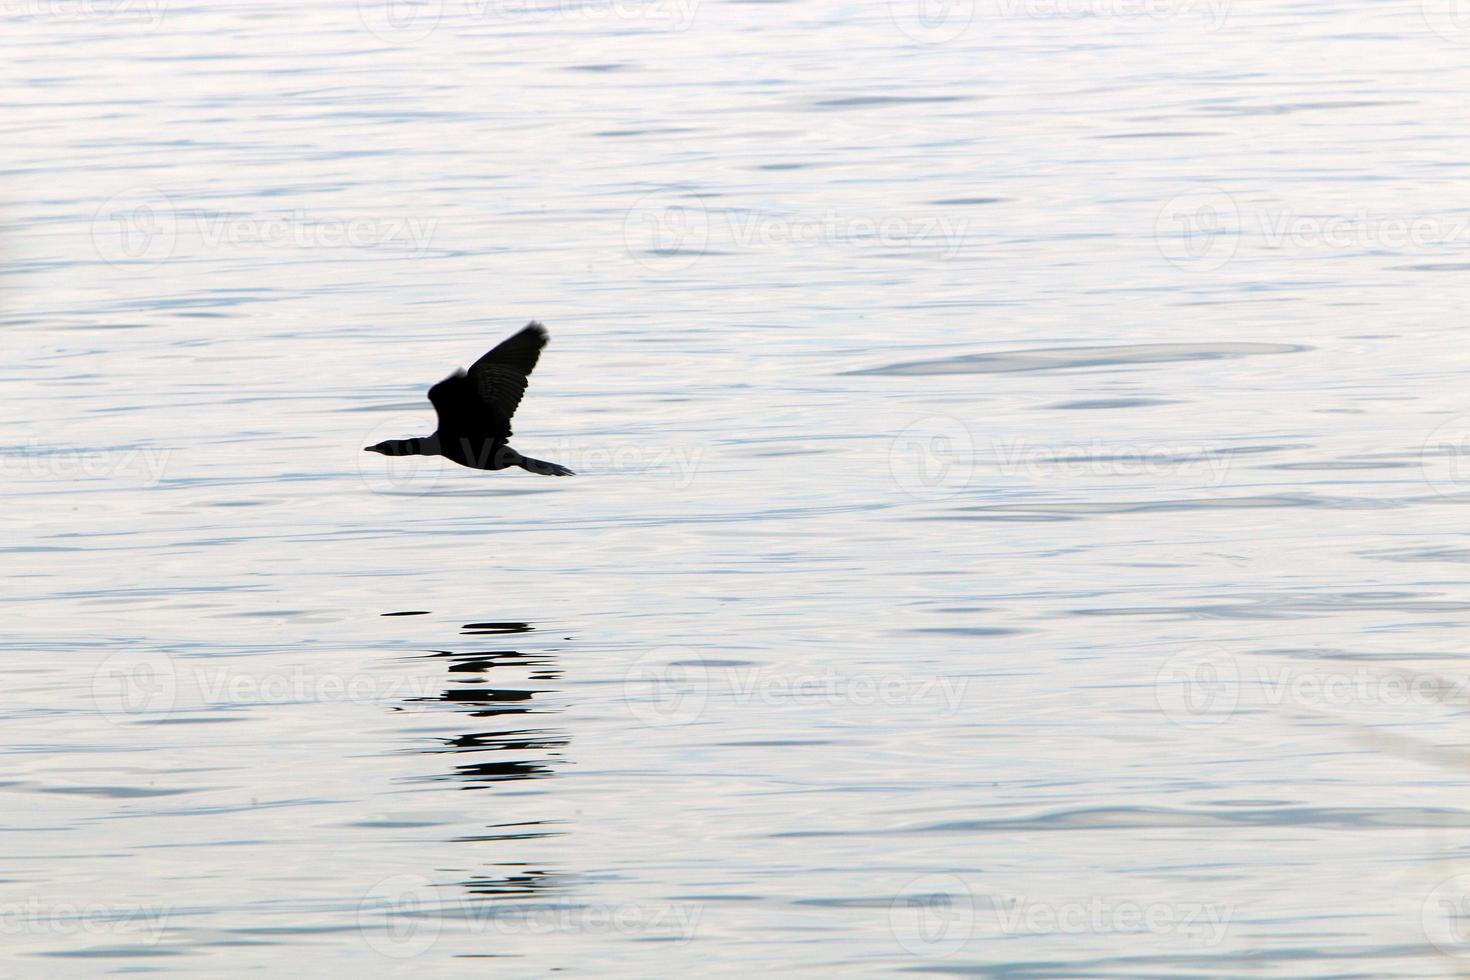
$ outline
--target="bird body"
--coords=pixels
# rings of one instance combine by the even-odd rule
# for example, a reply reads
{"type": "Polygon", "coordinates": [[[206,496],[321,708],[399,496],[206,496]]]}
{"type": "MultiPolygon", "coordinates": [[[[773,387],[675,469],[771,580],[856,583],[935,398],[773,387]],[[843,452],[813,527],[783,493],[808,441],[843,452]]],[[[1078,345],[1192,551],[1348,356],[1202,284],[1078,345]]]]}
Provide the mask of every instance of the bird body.
{"type": "Polygon", "coordinates": [[[467,372],[461,369],[430,388],[428,396],[438,416],[438,429],[429,437],[384,441],[364,449],[386,455],[439,455],[466,467],[485,470],[499,470],[516,466],[541,475],[575,475],[564,466],[524,456],[507,444],[512,434],[510,423],[526,389],[530,376],[549,337],[543,325],[534,321],[478,359],[467,372]]]}

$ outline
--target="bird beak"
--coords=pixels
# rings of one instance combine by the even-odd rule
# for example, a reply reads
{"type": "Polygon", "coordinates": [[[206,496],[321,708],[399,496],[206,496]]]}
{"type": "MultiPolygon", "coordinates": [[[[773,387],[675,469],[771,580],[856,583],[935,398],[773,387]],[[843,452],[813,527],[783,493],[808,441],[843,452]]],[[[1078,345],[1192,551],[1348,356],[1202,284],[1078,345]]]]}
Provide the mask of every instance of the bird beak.
{"type": "Polygon", "coordinates": [[[369,451],[378,452],[377,448],[374,446],[367,446],[369,447],[364,447],[364,451],[369,451]]]}

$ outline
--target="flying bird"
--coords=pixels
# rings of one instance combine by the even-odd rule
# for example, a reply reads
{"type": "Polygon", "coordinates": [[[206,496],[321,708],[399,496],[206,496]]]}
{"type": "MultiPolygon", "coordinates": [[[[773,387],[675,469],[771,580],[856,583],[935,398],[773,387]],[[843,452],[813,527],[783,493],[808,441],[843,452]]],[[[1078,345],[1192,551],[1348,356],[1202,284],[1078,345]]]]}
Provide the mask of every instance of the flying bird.
{"type": "Polygon", "coordinates": [[[565,466],[524,456],[507,444],[512,434],[510,423],[526,389],[530,376],[549,337],[542,324],[534,321],[486,353],[466,371],[460,369],[429,389],[428,397],[437,414],[438,427],[432,436],[384,441],[364,449],[389,456],[438,455],[467,467],[486,470],[499,470],[515,466],[540,475],[567,476],[575,474],[565,466]]]}

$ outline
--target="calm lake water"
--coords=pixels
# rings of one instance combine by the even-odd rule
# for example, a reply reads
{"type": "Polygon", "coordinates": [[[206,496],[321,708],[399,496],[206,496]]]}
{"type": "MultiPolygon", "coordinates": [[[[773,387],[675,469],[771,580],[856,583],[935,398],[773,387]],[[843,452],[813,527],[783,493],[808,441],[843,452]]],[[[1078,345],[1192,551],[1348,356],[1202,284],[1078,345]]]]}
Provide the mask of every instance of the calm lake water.
{"type": "Polygon", "coordinates": [[[1469,22],[1452,1],[1006,0],[868,4],[659,0],[186,4],[159,0],[20,0],[0,13],[0,292],[5,589],[0,716],[0,942],[7,976],[330,970],[365,976],[961,973],[1001,976],[1449,976],[1470,968],[1470,353],[1469,22]],[[553,336],[516,421],[518,449],[577,469],[571,481],[363,454],[363,445],[433,429],[425,388],[535,317],[553,336]]]}

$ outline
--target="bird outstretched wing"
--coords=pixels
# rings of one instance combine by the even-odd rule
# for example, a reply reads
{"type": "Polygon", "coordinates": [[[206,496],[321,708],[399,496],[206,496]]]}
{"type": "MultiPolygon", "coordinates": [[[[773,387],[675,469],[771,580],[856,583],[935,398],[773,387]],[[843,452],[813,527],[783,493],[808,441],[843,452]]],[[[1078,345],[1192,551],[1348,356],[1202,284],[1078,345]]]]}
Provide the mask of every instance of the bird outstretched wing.
{"type": "Polygon", "coordinates": [[[468,375],[483,401],[508,421],[514,414],[528,385],[528,377],[533,371],[549,336],[541,323],[533,321],[526,327],[485,354],[470,367],[468,375]]]}
{"type": "Polygon", "coordinates": [[[535,321],[485,354],[472,365],[468,372],[459,371],[435,385],[429,390],[429,398],[438,415],[440,432],[505,440],[511,436],[510,422],[524,394],[528,381],[549,336],[541,324],[535,321]]]}

